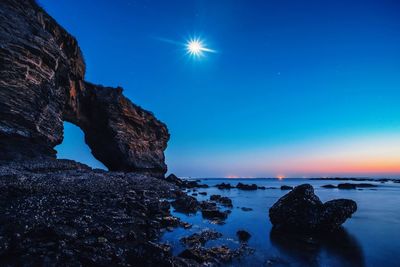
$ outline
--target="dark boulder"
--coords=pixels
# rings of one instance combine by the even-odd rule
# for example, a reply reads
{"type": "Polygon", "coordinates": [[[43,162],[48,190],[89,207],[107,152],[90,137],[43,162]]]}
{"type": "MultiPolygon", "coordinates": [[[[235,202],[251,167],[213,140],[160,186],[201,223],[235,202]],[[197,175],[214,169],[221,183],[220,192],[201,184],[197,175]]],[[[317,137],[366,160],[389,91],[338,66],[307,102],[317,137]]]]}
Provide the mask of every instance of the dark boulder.
{"type": "Polygon", "coordinates": [[[230,198],[226,197],[222,197],[219,199],[219,203],[220,203],[225,206],[227,207],[231,207],[233,206],[232,204],[232,200],[230,198]]]}
{"type": "Polygon", "coordinates": [[[236,233],[236,234],[238,237],[240,242],[246,242],[250,239],[251,235],[251,234],[244,230],[238,230],[236,233]]]}
{"type": "Polygon", "coordinates": [[[294,188],[291,186],[284,185],[279,188],[282,190],[291,190],[294,188]]]}
{"type": "Polygon", "coordinates": [[[210,198],[211,201],[219,201],[221,197],[221,195],[211,195],[210,198]]]}
{"type": "Polygon", "coordinates": [[[324,204],[320,200],[314,193],[314,190],[312,186],[308,184],[304,184],[294,188],[293,190],[278,200],[269,210],[269,215],[271,222],[275,227],[293,230],[307,231],[324,230],[330,231],[336,229],[350,217],[357,209],[357,205],[353,200],[341,199],[329,201],[324,204]]]}
{"type": "Polygon", "coordinates": [[[175,209],[176,211],[180,212],[189,213],[196,213],[199,207],[199,202],[193,197],[185,194],[180,196],[177,199],[170,203],[175,209]]]}
{"type": "Polygon", "coordinates": [[[176,176],[175,174],[171,174],[165,178],[165,180],[178,186],[181,187],[184,185],[184,181],[176,176]]]}
{"type": "Polygon", "coordinates": [[[244,207],[242,207],[241,210],[246,212],[254,210],[252,208],[244,207]]]}
{"type": "Polygon", "coordinates": [[[356,189],[356,185],[355,184],[347,183],[341,183],[343,184],[338,184],[338,188],[341,189],[356,189]]]}
{"type": "Polygon", "coordinates": [[[222,184],[217,184],[216,187],[221,190],[226,189],[230,189],[235,187],[231,186],[231,184],[227,183],[220,183],[222,184]]]}
{"type": "Polygon", "coordinates": [[[214,220],[225,220],[227,217],[229,213],[230,212],[225,211],[221,211],[217,209],[202,209],[202,216],[207,219],[214,220]]]}
{"type": "Polygon", "coordinates": [[[324,185],[320,187],[332,189],[334,188],[337,188],[337,186],[331,184],[325,185],[324,185]]]}
{"type": "Polygon", "coordinates": [[[232,207],[232,200],[229,198],[224,196],[224,197],[220,195],[211,195],[210,198],[211,201],[215,201],[223,205],[228,207],[232,207]]]}
{"type": "Polygon", "coordinates": [[[255,184],[244,184],[239,182],[236,187],[237,189],[244,190],[249,190],[249,191],[253,190],[257,190],[258,188],[259,187],[255,184]]]}

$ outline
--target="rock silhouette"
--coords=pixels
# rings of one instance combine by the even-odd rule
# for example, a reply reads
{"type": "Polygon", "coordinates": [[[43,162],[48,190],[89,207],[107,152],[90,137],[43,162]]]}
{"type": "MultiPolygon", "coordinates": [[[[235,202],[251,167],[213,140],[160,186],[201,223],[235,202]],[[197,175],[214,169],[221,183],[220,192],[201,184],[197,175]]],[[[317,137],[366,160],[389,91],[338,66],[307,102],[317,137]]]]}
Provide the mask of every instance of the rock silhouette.
{"type": "Polygon", "coordinates": [[[318,197],[314,193],[313,187],[309,184],[304,184],[294,188],[293,190],[281,198],[270,208],[269,213],[270,220],[274,227],[283,228],[290,230],[311,231],[331,231],[340,227],[357,209],[357,204],[353,200],[343,199],[332,200],[325,203],[322,203],[318,197]]]}
{"type": "Polygon", "coordinates": [[[56,158],[56,152],[53,148],[63,141],[63,121],[74,123],[82,129],[85,134],[85,140],[95,157],[112,171],[133,171],[151,174],[155,176],[163,176],[167,169],[164,159],[164,154],[169,138],[169,134],[166,125],[156,119],[154,115],[134,104],[122,94],[122,88],[114,88],[91,84],[85,80],[85,62],[76,40],[32,0],[1,0],[0,5],[0,149],[0,160],[16,160],[34,158],[56,158]]]}

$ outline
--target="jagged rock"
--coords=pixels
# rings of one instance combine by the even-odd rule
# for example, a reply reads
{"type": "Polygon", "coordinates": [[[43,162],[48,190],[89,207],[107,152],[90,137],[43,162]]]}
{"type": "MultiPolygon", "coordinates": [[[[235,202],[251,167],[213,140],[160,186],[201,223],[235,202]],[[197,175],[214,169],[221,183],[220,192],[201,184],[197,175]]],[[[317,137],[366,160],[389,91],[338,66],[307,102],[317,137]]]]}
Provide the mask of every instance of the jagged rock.
{"type": "Polygon", "coordinates": [[[176,185],[180,187],[183,187],[184,183],[184,181],[176,176],[175,174],[171,174],[169,175],[164,179],[167,181],[176,185]]]}
{"type": "Polygon", "coordinates": [[[257,190],[258,188],[259,187],[255,184],[244,184],[239,182],[236,187],[237,189],[244,190],[257,190]]]}
{"type": "Polygon", "coordinates": [[[133,173],[107,172],[98,172],[85,165],[68,160],[43,159],[39,161],[26,161],[0,162],[0,265],[9,266],[130,266],[132,262],[141,266],[185,266],[186,260],[172,256],[169,246],[154,243],[166,227],[190,227],[185,223],[181,222],[178,218],[172,217],[169,211],[169,203],[162,199],[170,199],[182,194],[176,186],[161,179],[133,173]]]}
{"type": "Polygon", "coordinates": [[[340,199],[329,201],[324,204],[320,200],[314,193],[314,190],[312,186],[308,184],[304,184],[294,188],[293,190],[278,200],[269,210],[269,215],[271,222],[275,227],[289,229],[289,230],[312,231],[330,231],[336,229],[350,217],[357,209],[357,204],[352,200],[344,199],[340,199]]]}
{"type": "Polygon", "coordinates": [[[106,87],[90,84],[84,80],[85,65],[81,51],[76,40],[32,0],[1,0],[0,5],[0,152],[0,160],[14,160],[34,158],[55,158],[56,151],[52,148],[63,141],[63,121],[68,121],[80,127],[85,135],[85,140],[95,157],[111,170],[143,172],[162,177],[167,169],[164,160],[164,152],[169,136],[166,126],[155,118],[153,114],[135,105],[122,95],[122,89],[106,87]]]}
{"type": "Polygon", "coordinates": [[[238,230],[236,233],[236,234],[238,237],[240,242],[246,242],[250,239],[251,235],[251,234],[244,230],[238,230]]]}

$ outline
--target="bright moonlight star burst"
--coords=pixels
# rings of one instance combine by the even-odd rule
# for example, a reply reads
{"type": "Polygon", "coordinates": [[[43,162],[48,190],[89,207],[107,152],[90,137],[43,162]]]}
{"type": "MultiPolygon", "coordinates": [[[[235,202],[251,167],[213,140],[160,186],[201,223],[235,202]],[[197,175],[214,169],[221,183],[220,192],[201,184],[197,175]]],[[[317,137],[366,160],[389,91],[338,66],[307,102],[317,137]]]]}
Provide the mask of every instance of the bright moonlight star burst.
{"type": "Polygon", "coordinates": [[[195,57],[199,57],[204,55],[204,52],[208,52],[215,53],[215,51],[206,47],[203,42],[199,39],[192,39],[187,42],[186,46],[188,54],[195,57]]]}

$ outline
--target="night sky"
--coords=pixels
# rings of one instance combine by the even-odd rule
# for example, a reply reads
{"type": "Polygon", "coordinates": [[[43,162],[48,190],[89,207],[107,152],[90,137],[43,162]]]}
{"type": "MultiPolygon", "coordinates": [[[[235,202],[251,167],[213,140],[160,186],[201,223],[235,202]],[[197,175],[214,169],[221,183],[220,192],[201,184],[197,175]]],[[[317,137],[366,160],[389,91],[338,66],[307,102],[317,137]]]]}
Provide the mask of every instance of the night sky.
{"type": "MultiPolygon", "coordinates": [[[[171,137],[166,154],[169,171],[181,176],[202,177],[268,177],[355,176],[400,176],[400,2],[395,0],[358,1],[340,0],[330,1],[234,0],[182,1],[84,0],[39,0],[41,5],[78,40],[87,64],[86,80],[99,84],[123,87],[125,95],[135,103],[151,111],[169,127],[171,137]],[[189,38],[199,38],[212,52],[204,52],[201,57],[188,56],[185,44],[189,38]]],[[[93,159],[78,128],[66,124],[64,143],[57,148],[60,158],[71,158],[97,167],[101,165],[93,159]]]]}

